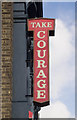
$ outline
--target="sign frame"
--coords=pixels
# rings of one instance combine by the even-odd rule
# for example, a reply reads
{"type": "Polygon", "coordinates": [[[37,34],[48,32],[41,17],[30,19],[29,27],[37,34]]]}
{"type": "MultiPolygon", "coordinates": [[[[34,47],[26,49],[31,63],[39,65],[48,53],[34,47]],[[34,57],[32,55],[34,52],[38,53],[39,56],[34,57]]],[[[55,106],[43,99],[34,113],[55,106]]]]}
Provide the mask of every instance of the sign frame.
{"type": "MultiPolygon", "coordinates": [[[[39,17],[41,18],[35,18],[27,19],[28,27],[28,32],[32,32],[31,31],[33,32],[33,42],[34,40],[34,31],[30,30],[29,29],[29,20],[42,20],[40,19],[45,20],[54,20],[53,30],[48,30],[48,96],[48,100],[44,102],[38,102],[34,100],[33,102],[34,102],[34,104],[41,107],[49,105],[50,101],[50,97],[49,90],[50,89],[49,82],[49,35],[50,33],[49,32],[51,32],[51,36],[54,36],[55,28],[55,19],[49,18],[45,18],[39,17]]],[[[34,41],[33,44],[33,74],[35,70],[34,69],[34,41]]],[[[33,76],[33,99],[34,99],[34,74],[33,76]]]]}

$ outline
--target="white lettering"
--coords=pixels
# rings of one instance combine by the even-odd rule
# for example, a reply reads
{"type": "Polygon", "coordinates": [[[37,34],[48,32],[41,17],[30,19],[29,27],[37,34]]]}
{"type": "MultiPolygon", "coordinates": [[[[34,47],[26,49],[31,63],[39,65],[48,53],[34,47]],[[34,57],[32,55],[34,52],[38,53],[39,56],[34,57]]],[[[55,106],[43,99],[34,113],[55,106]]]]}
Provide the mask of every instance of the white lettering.
{"type": "Polygon", "coordinates": [[[45,88],[45,84],[46,86],[45,81],[46,80],[39,80],[37,83],[37,85],[39,88],[45,88]],[[41,82],[45,83],[41,85],[43,86],[41,87],[40,84],[41,82]]]}
{"type": "Polygon", "coordinates": [[[52,27],[51,23],[52,25],[52,22],[48,22],[47,26],[48,25],[47,27],[52,27]]]}
{"type": "Polygon", "coordinates": [[[41,65],[44,69],[45,68],[48,66],[46,65],[47,66],[43,65],[45,64],[45,61],[43,60],[36,60],[38,61],[38,65],[37,68],[41,68],[41,65]]]}
{"type": "Polygon", "coordinates": [[[36,28],[39,27],[41,27],[39,22],[37,22],[36,28]]]}
{"type": "Polygon", "coordinates": [[[38,74],[37,78],[41,78],[38,76],[42,76],[42,78],[46,78],[45,74],[44,74],[43,70],[40,70],[38,74]]]}
{"type": "Polygon", "coordinates": [[[37,94],[37,99],[41,99],[40,98],[44,99],[46,97],[45,94],[45,90],[37,90],[38,94],[37,92],[38,96],[37,94]]]}
{"type": "Polygon", "coordinates": [[[34,28],[34,24],[36,24],[36,22],[31,22],[33,28],[34,28]]]}
{"type": "Polygon", "coordinates": [[[44,34],[41,38],[40,33],[46,34],[45,33],[45,31],[40,31],[37,33],[37,37],[42,39],[46,36],[44,34]]]}
{"type": "Polygon", "coordinates": [[[46,24],[45,26],[46,22],[42,22],[42,27],[46,27],[46,24]]]}
{"type": "Polygon", "coordinates": [[[35,22],[31,22],[32,26],[33,29],[34,27],[37,28],[37,27],[41,28],[52,27],[52,22],[42,22],[42,23],[41,25],[38,21],[37,23],[35,22]]]}
{"type": "Polygon", "coordinates": [[[43,50],[43,55],[41,56],[40,54],[41,50],[37,50],[38,54],[39,59],[40,58],[44,58],[45,56],[45,54],[46,50],[43,50]]]}
{"type": "Polygon", "coordinates": [[[40,48],[44,48],[46,46],[46,42],[42,40],[40,40],[37,44],[38,47],[40,48]],[[40,46],[41,41],[43,44],[43,46],[40,46]]]}

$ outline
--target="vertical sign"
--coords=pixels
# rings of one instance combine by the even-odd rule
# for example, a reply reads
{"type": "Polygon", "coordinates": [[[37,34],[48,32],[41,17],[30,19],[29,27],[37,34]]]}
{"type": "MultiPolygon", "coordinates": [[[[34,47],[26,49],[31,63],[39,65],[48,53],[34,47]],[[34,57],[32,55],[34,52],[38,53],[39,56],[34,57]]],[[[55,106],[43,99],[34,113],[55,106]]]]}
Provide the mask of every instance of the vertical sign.
{"type": "Polygon", "coordinates": [[[54,19],[48,19],[43,18],[39,19],[29,19],[28,22],[28,31],[34,31],[33,35],[34,34],[33,38],[34,36],[34,58],[33,56],[34,61],[33,66],[34,64],[34,81],[33,79],[34,83],[33,81],[34,84],[33,85],[34,103],[38,105],[39,106],[44,106],[49,104],[49,31],[54,31],[54,27],[55,21],[54,19]]]}

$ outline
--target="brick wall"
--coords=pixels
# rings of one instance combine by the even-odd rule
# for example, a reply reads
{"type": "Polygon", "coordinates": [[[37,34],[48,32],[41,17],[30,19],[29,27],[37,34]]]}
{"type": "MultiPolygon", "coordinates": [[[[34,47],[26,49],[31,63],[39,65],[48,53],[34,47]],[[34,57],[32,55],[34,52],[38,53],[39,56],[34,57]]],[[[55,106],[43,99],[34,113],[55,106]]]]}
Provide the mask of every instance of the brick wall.
{"type": "Polygon", "coordinates": [[[2,107],[0,109],[2,116],[2,118],[11,118],[11,107],[12,101],[11,103],[12,99],[12,35],[13,19],[13,3],[11,2],[2,2],[2,32],[1,47],[2,51],[1,52],[1,73],[2,71],[1,80],[1,84],[2,92],[0,94],[0,100],[2,100],[2,107]],[[1,99],[1,95],[2,93],[2,97],[1,99]]]}

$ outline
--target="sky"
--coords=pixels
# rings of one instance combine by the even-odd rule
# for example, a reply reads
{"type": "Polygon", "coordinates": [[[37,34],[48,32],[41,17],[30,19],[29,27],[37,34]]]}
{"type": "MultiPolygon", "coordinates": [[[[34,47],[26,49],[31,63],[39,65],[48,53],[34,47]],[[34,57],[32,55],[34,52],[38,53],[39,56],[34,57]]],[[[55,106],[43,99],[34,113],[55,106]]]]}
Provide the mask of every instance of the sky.
{"type": "Polygon", "coordinates": [[[75,116],[75,2],[44,2],[43,5],[43,17],[46,18],[55,18],[55,36],[53,36],[49,37],[49,58],[50,62],[49,63],[50,69],[49,67],[50,73],[48,74],[50,74],[49,78],[50,84],[50,105],[45,107],[42,107],[40,113],[39,111],[40,118],[74,118],[75,116]]]}

